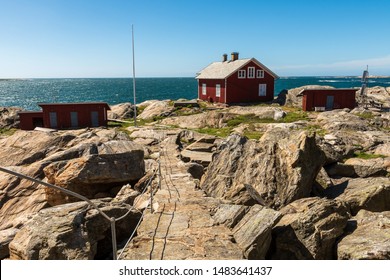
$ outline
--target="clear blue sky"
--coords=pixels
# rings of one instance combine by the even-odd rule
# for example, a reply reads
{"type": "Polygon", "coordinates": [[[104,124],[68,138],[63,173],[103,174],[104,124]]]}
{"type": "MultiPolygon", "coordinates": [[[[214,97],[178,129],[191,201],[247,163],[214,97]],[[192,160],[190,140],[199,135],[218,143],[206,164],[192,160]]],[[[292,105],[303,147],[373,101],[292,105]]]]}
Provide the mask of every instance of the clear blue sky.
{"type": "Polygon", "coordinates": [[[390,0],[361,1],[333,0],[319,1],[243,0],[239,1],[221,0],[93,0],[0,0],[0,78],[67,77],[130,77],[132,73],[131,38],[131,24],[135,24],[136,74],[140,77],[191,77],[208,64],[221,58],[221,54],[238,51],[242,58],[255,57],[281,76],[324,75],[359,75],[369,65],[370,74],[390,75],[390,0]]]}

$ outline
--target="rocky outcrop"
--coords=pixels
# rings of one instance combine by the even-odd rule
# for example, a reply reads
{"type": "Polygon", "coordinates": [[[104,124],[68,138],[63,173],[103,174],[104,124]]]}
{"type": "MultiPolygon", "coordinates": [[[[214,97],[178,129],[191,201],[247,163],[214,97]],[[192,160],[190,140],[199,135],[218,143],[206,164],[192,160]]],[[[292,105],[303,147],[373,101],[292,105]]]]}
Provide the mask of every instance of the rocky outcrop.
{"type": "Polygon", "coordinates": [[[17,107],[1,107],[0,105],[0,129],[5,128],[17,128],[19,124],[19,117],[18,113],[23,110],[22,109],[17,107]]]}
{"type": "MultiPolygon", "coordinates": [[[[152,119],[156,117],[165,116],[167,116],[173,112],[174,110],[173,103],[171,106],[169,100],[160,101],[156,100],[156,101],[149,102],[149,104],[145,104],[144,106],[146,106],[142,111],[137,117],[137,118],[146,120],[148,119],[152,119]]],[[[139,107],[143,107],[140,103],[139,107]]]]}
{"type": "Polygon", "coordinates": [[[375,212],[390,211],[390,178],[386,177],[374,177],[372,178],[362,178],[352,179],[326,189],[325,193],[328,198],[334,199],[346,203],[349,208],[352,215],[356,215],[359,210],[363,209],[375,212]]]}
{"type": "Polygon", "coordinates": [[[39,161],[63,148],[72,140],[77,136],[70,133],[50,133],[35,131],[17,131],[11,136],[0,140],[0,162],[2,166],[16,166],[30,164],[39,161]]]}
{"type": "Polygon", "coordinates": [[[359,115],[359,113],[351,113],[347,108],[342,110],[334,110],[332,111],[319,113],[316,119],[316,125],[322,129],[326,133],[324,136],[317,139],[319,145],[326,155],[326,164],[340,162],[353,156],[355,152],[374,150],[379,145],[384,144],[388,142],[388,133],[379,129],[370,123],[370,119],[364,118],[359,115]]]}
{"type": "Polygon", "coordinates": [[[334,258],[335,252],[335,243],[337,238],[342,235],[348,220],[349,216],[347,209],[341,202],[315,197],[311,198],[306,198],[295,201],[280,210],[283,216],[274,228],[272,233],[273,239],[273,243],[268,257],[272,259],[296,259],[300,260],[307,259],[330,259],[334,258]]]}
{"type": "Polygon", "coordinates": [[[210,111],[204,112],[198,114],[186,116],[180,116],[163,119],[160,123],[166,125],[171,125],[176,126],[182,128],[195,129],[208,127],[215,128],[220,128],[226,126],[227,121],[234,118],[236,114],[232,114],[228,112],[214,111],[210,111]]]}
{"type": "Polygon", "coordinates": [[[110,105],[111,110],[107,112],[109,120],[110,119],[121,119],[119,120],[129,119],[134,117],[134,111],[133,106],[131,103],[127,102],[125,103],[123,103],[115,105],[110,105]]]}
{"type": "Polygon", "coordinates": [[[286,114],[286,112],[281,109],[276,107],[260,106],[234,106],[226,109],[224,110],[232,114],[243,115],[253,115],[261,119],[271,119],[278,120],[283,118],[286,114]]]}
{"type": "MultiPolygon", "coordinates": [[[[71,169],[67,169],[68,174],[61,174],[60,178],[67,180],[75,187],[77,180],[81,182],[79,189],[87,193],[83,188],[92,184],[87,185],[88,181],[96,183],[94,193],[90,198],[106,196],[114,197],[123,185],[116,177],[121,178],[132,173],[131,164],[138,164],[138,171],[142,169],[143,159],[142,152],[137,145],[132,144],[127,135],[114,130],[98,129],[82,129],[70,131],[62,131],[51,133],[35,131],[18,131],[13,135],[0,140],[0,165],[7,168],[34,178],[45,180],[44,168],[60,171],[70,162],[68,166],[73,168],[72,172],[76,176],[84,174],[81,180],[69,176],[71,169]],[[127,158],[118,159],[127,152],[131,152],[137,146],[138,163],[127,158]],[[98,178],[105,175],[104,184],[99,184],[98,178]],[[120,167],[112,170],[106,169],[108,165],[120,167]],[[87,170],[87,168],[95,168],[95,170],[87,170]],[[123,173],[118,174],[122,169],[123,173]],[[76,166],[77,162],[81,165],[76,166]]],[[[44,208],[49,207],[47,193],[51,191],[44,187],[16,177],[0,172],[0,230],[11,228],[19,229],[27,221],[29,216],[44,208]]],[[[52,173],[53,183],[59,174],[52,173]]]]}
{"type": "MultiPolygon", "coordinates": [[[[35,213],[48,206],[44,188],[36,185],[36,184],[24,179],[20,179],[12,175],[0,172],[0,230],[11,228],[20,228],[28,218],[29,215],[35,213]]],[[[43,174],[42,170],[44,165],[38,163],[23,167],[8,167],[6,168],[34,178],[43,179],[43,174]]]]}
{"type": "MultiPolygon", "coordinates": [[[[42,210],[32,217],[26,224],[17,234],[9,246],[10,250],[10,259],[35,260],[66,260],[71,259],[76,260],[86,259],[107,258],[112,250],[110,239],[110,222],[105,219],[97,210],[90,208],[86,202],[78,202],[54,207],[42,210]]],[[[135,225],[140,217],[139,213],[133,212],[116,224],[118,240],[125,237],[134,229],[135,225]]],[[[127,213],[128,208],[123,205],[115,205],[99,201],[94,201],[102,211],[110,217],[119,217],[127,213]]]]}
{"type": "Polygon", "coordinates": [[[259,142],[251,141],[237,135],[233,135],[220,145],[206,173],[202,179],[201,186],[209,195],[230,200],[234,203],[250,205],[259,201],[254,197],[260,197],[267,206],[278,209],[300,198],[307,197],[310,193],[316,177],[324,161],[324,155],[315,142],[315,137],[305,132],[293,131],[275,128],[263,135],[259,142]]]}
{"type": "Polygon", "coordinates": [[[371,100],[375,102],[379,105],[381,105],[388,108],[390,107],[390,87],[386,87],[374,86],[376,87],[367,88],[367,97],[371,100]]]}
{"type": "Polygon", "coordinates": [[[348,222],[351,224],[352,231],[340,240],[337,246],[337,253],[338,259],[355,259],[373,260],[375,259],[386,260],[390,259],[390,244],[389,240],[390,232],[390,211],[376,213],[364,210],[360,210],[356,216],[348,222]]]}
{"type": "MultiPolygon", "coordinates": [[[[103,149],[106,153],[92,155],[65,161],[54,162],[43,169],[48,182],[55,185],[75,192],[90,198],[94,198],[96,194],[101,193],[109,192],[113,186],[120,186],[126,183],[140,179],[144,175],[145,169],[143,157],[144,155],[142,147],[135,144],[122,144],[125,146],[132,146],[131,150],[127,147],[127,152],[117,153],[107,153],[112,151],[107,144],[103,149]]],[[[56,190],[47,189],[47,198],[50,205],[57,205],[73,201],[74,199],[56,190]]]]}

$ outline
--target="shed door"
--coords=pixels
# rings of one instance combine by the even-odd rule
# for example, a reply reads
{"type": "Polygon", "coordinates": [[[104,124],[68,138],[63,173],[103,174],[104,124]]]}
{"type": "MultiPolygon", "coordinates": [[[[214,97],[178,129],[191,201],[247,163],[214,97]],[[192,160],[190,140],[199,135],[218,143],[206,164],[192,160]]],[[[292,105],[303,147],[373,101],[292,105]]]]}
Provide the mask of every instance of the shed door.
{"type": "Polygon", "coordinates": [[[261,96],[266,96],[266,92],[267,84],[259,84],[259,91],[258,95],[261,96]]]}
{"type": "Polygon", "coordinates": [[[92,127],[98,127],[99,125],[99,115],[97,111],[92,111],[91,114],[91,121],[92,127]]]}
{"type": "Polygon", "coordinates": [[[80,126],[78,124],[78,113],[76,112],[70,112],[71,122],[71,127],[76,127],[80,126]]]}
{"type": "Polygon", "coordinates": [[[56,128],[58,127],[57,118],[57,113],[55,112],[50,112],[49,115],[50,123],[50,127],[52,128],[56,128]]]}
{"type": "Polygon", "coordinates": [[[220,84],[216,84],[216,97],[220,97],[221,92],[221,88],[220,84]]]}
{"type": "Polygon", "coordinates": [[[332,110],[334,105],[334,96],[327,96],[326,101],[326,108],[324,109],[328,110],[332,110]]]}

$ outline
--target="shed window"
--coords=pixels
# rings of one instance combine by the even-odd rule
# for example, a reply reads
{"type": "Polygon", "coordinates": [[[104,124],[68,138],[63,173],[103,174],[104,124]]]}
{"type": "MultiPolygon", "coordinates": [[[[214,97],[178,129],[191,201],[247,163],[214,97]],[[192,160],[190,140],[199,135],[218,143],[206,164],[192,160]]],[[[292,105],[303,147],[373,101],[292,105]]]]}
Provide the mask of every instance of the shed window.
{"type": "Polygon", "coordinates": [[[257,70],[256,77],[259,78],[264,78],[264,70],[257,70]]]}
{"type": "Polygon", "coordinates": [[[238,73],[238,78],[242,79],[246,77],[246,70],[239,70],[238,73]]]}
{"type": "Polygon", "coordinates": [[[202,85],[202,95],[206,95],[207,91],[207,86],[204,82],[202,85]]]}
{"type": "Polygon", "coordinates": [[[255,67],[248,67],[248,78],[255,78],[255,67]]]}

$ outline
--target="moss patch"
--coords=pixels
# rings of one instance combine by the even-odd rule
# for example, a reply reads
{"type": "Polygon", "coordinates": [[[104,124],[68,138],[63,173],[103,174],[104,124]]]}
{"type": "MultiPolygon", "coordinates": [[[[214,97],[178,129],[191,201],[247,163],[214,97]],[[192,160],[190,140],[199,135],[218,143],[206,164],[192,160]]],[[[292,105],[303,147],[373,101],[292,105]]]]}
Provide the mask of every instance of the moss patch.
{"type": "Polygon", "coordinates": [[[364,159],[371,159],[380,158],[384,158],[387,156],[375,154],[370,154],[363,152],[355,152],[354,155],[355,158],[364,159]]]}
{"type": "Polygon", "coordinates": [[[3,136],[10,136],[14,134],[18,129],[14,128],[1,128],[0,131],[0,135],[3,136]]]}

